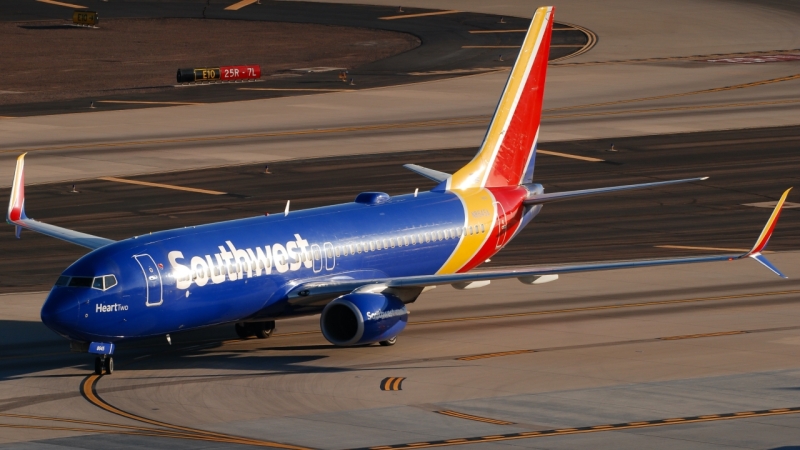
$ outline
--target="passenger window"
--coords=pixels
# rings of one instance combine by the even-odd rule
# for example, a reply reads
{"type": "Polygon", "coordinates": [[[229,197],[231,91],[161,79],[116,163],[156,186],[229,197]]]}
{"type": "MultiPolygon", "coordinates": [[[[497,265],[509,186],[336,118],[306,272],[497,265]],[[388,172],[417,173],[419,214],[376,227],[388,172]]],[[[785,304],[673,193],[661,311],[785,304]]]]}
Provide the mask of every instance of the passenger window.
{"type": "Polygon", "coordinates": [[[430,235],[427,231],[425,234],[425,241],[426,243],[430,242],[430,235]]]}
{"type": "Polygon", "coordinates": [[[375,251],[376,248],[375,241],[370,241],[369,243],[369,247],[370,251],[375,251]]]}
{"type": "Polygon", "coordinates": [[[376,249],[378,250],[382,250],[383,248],[382,242],[384,242],[380,239],[379,238],[376,242],[376,249]]]}
{"type": "Polygon", "coordinates": [[[318,248],[313,250],[313,255],[315,260],[319,261],[321,258],[320,250],[318,248]]]}
{"type": "Polygon", "coordinates": [[[359,243],[355,245],[357,246],[356,247],[357,253],[362,253],[362,245],[363,244],[359,243]]]}
{"type": "Polygon", "coordinates": [[[117,285],[117,281],[115,276],[113,275],[107,275],[103,277],[104,279],[104,289],[106,290],[111,288],[117,285]]]}
{"type": "Polygon", "coordinates": [[[423,233],[419,233],[418,236],[418,241],[421,245],[424,241],[425,243],[425,238],[423,233]]]}
{"type": "Polygon", "coordinates": [[[411,234],[410,239],[412,245],[416,245],[416,235],[411,234]]]}
{"type": "Polygon", "coordinates": [[[461,235],[462,237],[462,231],[463,231],[461,227],[457,227],[456,230],[456,235],[460,237],[461,235]]]}
{"type": "Polygon", "coordinates": [[[484,224],[482,224],[480,225],[481,229],[481,233],[484,233],[485,232],[485,228],[484,224]]]}
{"type": "Polygon", "coordinates": [[[328,258],[332,258],[333,256],[333,251],[331,247],[327,247],[325,250],[326,256],[328,258]]]}
{"type": "Polygon", "coordinates": [[[66,276],[59,276],[55,284],[55,286],[65,286],[69,285],[70,277],[66,276]]]}
{"type": "Polygon", "coordinates": [[[440,240],[440,241],[444,239],[444,233],[440,230],[438,230],[437,233],[438,240],[440,240]]]}
{"type": "Polygon", "coordinates": [[[335,249],[335,251],[336,257],[340,257],[340,247],[337,246],[335,249]]]}
{"type": "Polygon", "coordinates": [[[391,248],[395,248],[396,245],[395,242],[394,238],[390,238],[389,240],[390,246],[391,248]]]}
{"type": "Polygon", "coordinates": [[[101,277],[95,277],[92,286],[92,288],[100,290],[103,290],[103,278],[101,277]]]}
{"type": "Polygon", "coordinates": [[[410,245],[410,237],[408,236],[403,236],[404,246],[406,246],[410,245]]]}

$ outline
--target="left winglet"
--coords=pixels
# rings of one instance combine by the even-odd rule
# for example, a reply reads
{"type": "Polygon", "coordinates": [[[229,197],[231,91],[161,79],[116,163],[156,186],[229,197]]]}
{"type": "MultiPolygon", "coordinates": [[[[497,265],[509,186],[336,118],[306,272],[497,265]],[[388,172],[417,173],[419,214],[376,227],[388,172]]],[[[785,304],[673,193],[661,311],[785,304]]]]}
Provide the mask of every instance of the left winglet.
{"type": "Polygon", "coordinates": [[[7,222],[16,227],[16,237],[20,238],[21,230],[25,228],[49,236],[91,249],[96,249],[115,242],[115,241],[44,223],[28,218],[25,213],[24,174],[24,158],[26,154],[18,156],[7,215],[7,222]]]}
{"type": "MultiPolygon", "coordinates": [[[[14,180],[12,186],[12,188],[7,215],[7,223],[14,224],[19,221],[27,219],[24,209],[24,158],[27,153],[24,153],[17,158],[14,180]]],[[[18,225],[17,234],[19,238],[19,227],[18,225]]]]}
{"type": "Polygon", "coordinates": [[[749,252],[740,256],[739,258],[749,257],[754,259],[782,278],[789,278],[782,273],[771,263],[765,258],[761,252],[765,249],[773,233],[788,195],[792,188],[790,188],[785,191],[776,205],[770,217],[753,247],[749,252]]]}

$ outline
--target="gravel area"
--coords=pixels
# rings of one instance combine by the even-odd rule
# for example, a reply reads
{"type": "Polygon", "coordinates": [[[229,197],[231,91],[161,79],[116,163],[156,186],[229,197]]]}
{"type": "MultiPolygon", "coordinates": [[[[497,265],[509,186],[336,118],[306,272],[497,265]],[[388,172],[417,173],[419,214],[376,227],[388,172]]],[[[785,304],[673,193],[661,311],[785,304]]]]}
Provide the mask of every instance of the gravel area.
{"type": "Polygon", "coordinates": [[[177,68],[212,67],[227,65],[260,64],[263,78],[300,68],[323,67],[351,68],[413,49],[421,44],[413,35],[388,31],[323,25],[256,21],[204,19],[101,19],[100,28],[94,29],[72,27],[66,21],[43,21],[19,23],[0,23],[0,65],[6,68],[0,88],[0,104],[26,103],[168,89],[176,83],[177,68]]]}

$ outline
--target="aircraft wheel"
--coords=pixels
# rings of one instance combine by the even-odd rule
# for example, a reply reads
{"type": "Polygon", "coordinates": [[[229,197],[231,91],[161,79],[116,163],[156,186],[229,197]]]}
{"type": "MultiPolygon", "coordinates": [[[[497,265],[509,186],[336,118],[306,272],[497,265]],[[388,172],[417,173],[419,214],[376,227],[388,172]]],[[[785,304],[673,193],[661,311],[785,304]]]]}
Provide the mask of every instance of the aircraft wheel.
{"type": "Polygon", "coordinates": [[[113,358],[112,356],[108,356],[105,361],[105,371],[107,375],[109,375],[113,373],[114,369],[114,363],[113,358]]]}
{"type": "Polygon", "coordinates": [[[99,356],[95,358],[95,366],[94,373],[97,375],[102,375],[103,373],[104,365],[102,360],[99,356]]]}
{"type": "Polygon", "coordinates": [[[382,346],[394,346],[397,341],[397,336],[395,336],[391,338],[383,341],[381,341],[378,343],[382,346]]]}
{"type": "Polygon", "coordinates": [[[242,323],[236,323],[235,326],[235,331],[238,337],[242,339],[246,339],[250,337],[251,333],[246,324],[242,323]]]}
{"type": "Polygon", "coordinates": [[[256,329],[255,333],[256,337],[260,339],[264,339],[268,338],[273,334],[275,327],[275,321],[267,321],[269,322],[264,322],[256,324],[256,329]]]}

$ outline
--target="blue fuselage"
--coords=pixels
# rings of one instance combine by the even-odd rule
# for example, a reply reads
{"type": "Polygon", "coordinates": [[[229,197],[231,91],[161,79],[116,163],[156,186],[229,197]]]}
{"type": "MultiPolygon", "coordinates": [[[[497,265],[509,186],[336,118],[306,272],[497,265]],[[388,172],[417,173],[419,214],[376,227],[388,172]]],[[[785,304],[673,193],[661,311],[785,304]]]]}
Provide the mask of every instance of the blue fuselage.
{"type": "Polygon", "coordinates": [[[287,292],[301,280],[360,279],[435,274],[456,249],[465,223],[465,208],[458,196],[445,192],[427,192],[385,199],[383,203],[349,203],[281,214],[256,217],[159,232],[120,241],[87,254],[69,267],[52,290],[42,310],[42,322],[72,340],[113,342],[120,339],[150,336],[235,321],[266,320],[313,313],[320,309],[293,307],[287,300],[287,292]],[[97,280],[105,276],[106,284],[97,280]]]}

